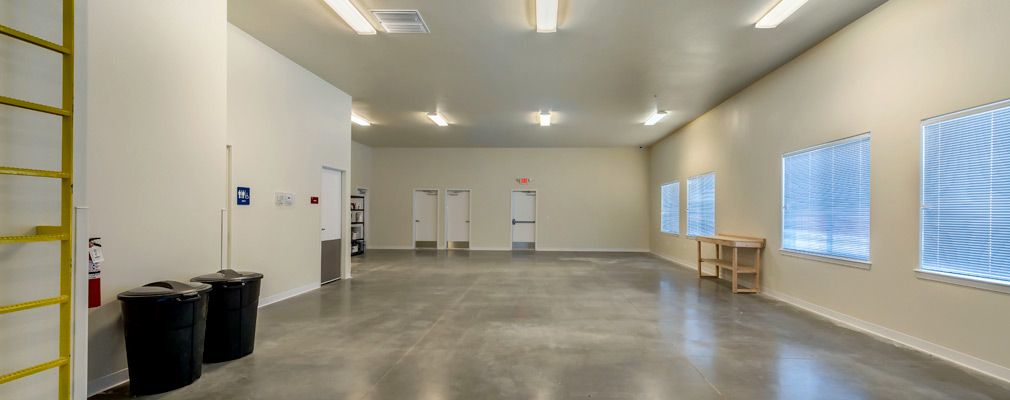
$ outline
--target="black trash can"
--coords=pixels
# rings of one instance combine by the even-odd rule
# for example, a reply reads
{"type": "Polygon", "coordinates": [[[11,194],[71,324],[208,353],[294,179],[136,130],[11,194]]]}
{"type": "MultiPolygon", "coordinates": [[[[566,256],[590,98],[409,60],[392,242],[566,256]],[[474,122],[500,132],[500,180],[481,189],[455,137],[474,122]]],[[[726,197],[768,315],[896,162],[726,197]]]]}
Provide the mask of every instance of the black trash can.
{"type": "Polygon", "coordinates": [[[255,334],[260,286],[264,274],[226,269],[215,273],[195,277],[190,281],[210,284],[213,288],[211,292],[207,322],[206,343],[204,354],[204,362],[213,363],[234,360],[252,353],[254,349],[255,334]]]}
{"type": "Polygon", "coordinates": [[[131,393],[137,395],[161,393],[189,385],[201,376],[208,301],[208,293],[211,289],[211,285],[169,281],[159,281],[118,294],[123,313],[131,393]]]}

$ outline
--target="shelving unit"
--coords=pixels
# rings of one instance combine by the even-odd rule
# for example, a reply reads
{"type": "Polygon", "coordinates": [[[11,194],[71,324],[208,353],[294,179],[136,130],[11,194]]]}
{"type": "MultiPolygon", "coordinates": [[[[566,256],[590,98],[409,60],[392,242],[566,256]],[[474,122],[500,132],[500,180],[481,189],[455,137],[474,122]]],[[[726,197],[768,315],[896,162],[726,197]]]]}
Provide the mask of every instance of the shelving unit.
{"type": "Polygon", "coordinates": [[[701,236],[695,237],[698,248],[698,278],[720,278],[722,268],[729,269],[732,273],[732,293],[758,293],[760,289],[760,259],[762,250],[765,246],[766,240],[763,238],[759,238],[722,234],[715,236],[701,236]],[[739,248],[747,248],[755,250],[754,266],[744,266],[739,264],[739,248]],[[754,275],[754,289],[741,288],[738,284],[738,277],[741,273],[754,275]],[[702,258],[702,243],[710,243],[715,245],[715,258],[702,258]],[[712,275],[705,275],[702,270],[702,263],[708,263],[716,266],[716,273],[712,275]],[[728,247],[732,249],[732,258],[728,261],[720,258],[722,247],[728,247]]]}
{"type": "Polygon", "coordinates": [[[355,256],[364,254],[366,245],[365,240],[365,217],[364,196],[351,196],[351,201],[352,205],[351,210],[351,255],[355,256]]]}

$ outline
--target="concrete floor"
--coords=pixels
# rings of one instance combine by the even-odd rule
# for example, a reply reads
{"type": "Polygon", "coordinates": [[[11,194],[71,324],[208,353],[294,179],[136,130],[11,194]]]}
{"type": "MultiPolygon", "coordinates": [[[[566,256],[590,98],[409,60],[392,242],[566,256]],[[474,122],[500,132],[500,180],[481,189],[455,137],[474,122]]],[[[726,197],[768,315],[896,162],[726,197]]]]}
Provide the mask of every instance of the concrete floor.
{"type": "MultiPolygon", "coordinates": [[[[642,254],[552,252],[548,253],[371,251],[355,261],[354,279],[333,283],[318,290],[261,309],[255,354],[236,361],[205,366],[203,378],[189,386],[151,399],[794,399],[1010,399],[1010,385],[959,369],[955,365],[832,324],[811,314],[759,295],[732,295],[725,281],[699,281],[694,272],[642,254]]],[[[103,399],[129,398],[126,385],[92,398],[103,399]]]]}

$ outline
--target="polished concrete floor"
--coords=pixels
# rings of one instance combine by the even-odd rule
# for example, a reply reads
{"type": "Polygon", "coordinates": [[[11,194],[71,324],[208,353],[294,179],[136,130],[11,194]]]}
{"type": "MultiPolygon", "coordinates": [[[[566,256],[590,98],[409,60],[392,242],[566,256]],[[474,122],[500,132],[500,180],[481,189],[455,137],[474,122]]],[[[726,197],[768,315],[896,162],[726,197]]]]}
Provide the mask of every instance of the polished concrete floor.
{"type": "MultiPolygon", "coordinates": [[[[916,351],[905,349],[842,327],[782,303],[758,295],[732,294],[725,282],[699,281],[694,272],[640,253],[551,253],[371,251],[355,263],[354,279],[333,283],[318,290],[261,309],[255,354],[236,361],[205,366],[203,378],[190,386],[151,398],[164,399],[786,399],[1010,399],[1010,387],[916,351]]],[[[96,397],[102,399],[128,398],[125,386],[96,397]]]]}

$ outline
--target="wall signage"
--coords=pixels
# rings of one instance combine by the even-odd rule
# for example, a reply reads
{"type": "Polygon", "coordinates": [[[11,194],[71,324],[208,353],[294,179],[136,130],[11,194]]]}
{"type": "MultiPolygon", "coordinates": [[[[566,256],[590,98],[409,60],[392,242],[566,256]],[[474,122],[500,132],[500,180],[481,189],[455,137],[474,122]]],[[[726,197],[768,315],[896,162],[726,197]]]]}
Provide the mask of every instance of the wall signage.
{"type": "Polygon", "coordinates": [[[249,205],[251,198],[251,194],[250,188],[246,187],[237,187],[236,200],[237,198],[237,205],[249,205]]]}
{"type": "Polygon", "coordinates": [[[532,181],[528,178],[518,178],[516,179],[519,184],[524,185],[528,184],[532,181]]]}

